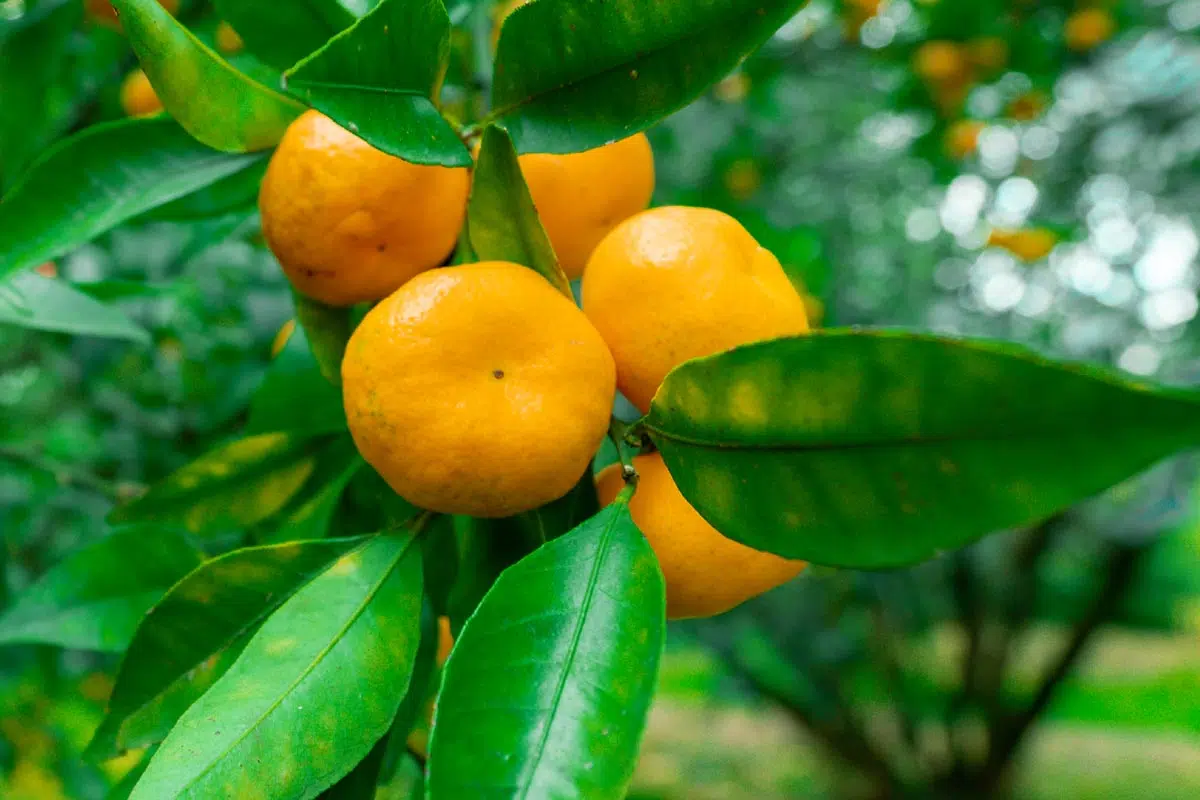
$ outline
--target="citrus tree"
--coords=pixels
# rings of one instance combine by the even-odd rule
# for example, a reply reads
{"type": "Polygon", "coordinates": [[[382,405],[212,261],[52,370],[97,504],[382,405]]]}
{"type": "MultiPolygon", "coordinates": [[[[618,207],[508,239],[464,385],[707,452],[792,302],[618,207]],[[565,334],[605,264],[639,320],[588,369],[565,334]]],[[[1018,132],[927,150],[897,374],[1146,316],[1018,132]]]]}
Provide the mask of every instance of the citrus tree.
{"type": "MultiPolygon", "coordinates": [[[[667,618],[711,617],[796,576],[809,564],[868,571],[918,564],[1005,528],[1035,524],[1200,440],[1200,398],[1085,366],[1052,361],[1011,345],[902,330],[811,329],[804,284],[732,218],[710,208],[646,208],[653,188],[653,159],[642,131],[700,96],[795,15],[800,1],[536,0],[491,18],[489,7],[422,0],[215,3],[227,25],[200,37],[154,0],[114,0],[115,17],[141,63],[121,89],[128,120],[91,126],[34,159],[0,203],[0,267],[6,318],[28,327],[138,340],[146,333],[116,309],[38,269],[125,221],[153,213],[219,218],[257,198],[262,236],[293,286],[297,327],[281,332],[276,359],[246,412],[245,431],[113,510],[111,535],[65,559],[20,597],[0,621],[0,639],[125,652],[105,717],[88,750],[97,760],[148,748],[124,787],[130,797],[371,797],[405,750],[419,757],[427,797],[623,797],[653,694],[667,618]]],[[[976,127],[957,119],[963,83],[998,59],[994,48],[930,41],[912,55],[917,95],[948,110],[939,144],[959,158],[975,148],[976,127]]],[[[1033,258],[1046,236],[1005,232],[994,243],[1033,258]]],[[[1079,50],[1102,35],[1077,22],[1067,44],[1079,50]]]]}

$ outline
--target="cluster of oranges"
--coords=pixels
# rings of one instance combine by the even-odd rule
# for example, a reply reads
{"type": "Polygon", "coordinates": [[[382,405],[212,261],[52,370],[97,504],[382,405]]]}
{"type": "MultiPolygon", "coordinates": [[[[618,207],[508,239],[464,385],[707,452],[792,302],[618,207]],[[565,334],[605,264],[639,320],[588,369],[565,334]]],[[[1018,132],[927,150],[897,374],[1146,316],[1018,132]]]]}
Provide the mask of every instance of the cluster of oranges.
{"type": "MultiPolygon", "coordinates": [[[[804,301],[779,264],[734,218],[708,208],[664,207],[647,210],[654,184],[653,157],[644,133],[578,154],[525,154],[518,160],[544,227],[567,275],[581,280],[582,307],[528,267],[503,261],[444,266],[461,232],[472,177],[469,169],[416,165],[379,151],[314,110],[293,122],[268,165],[259,198],[264,236],[296,290],[328,305],[372,304],[348,342],[340,371],[348,426],[361,453],[399,495],[421,507],[445,513],[497,518],[530,510],[565,495],[588,470],[608,428],[617,389],[644,412],[668,372],[682,361],[753,341],[808,331],[804,301]]],[[[805,565],[751,549],[719,535],[682,497],[657,453],[633,460],[641,479],[630,509],[659,558],[667,583],[669,615],[679,617],[717,614],[796,575],[805,565]]],[[[627,476],[618,464],[597,477],[603,501],[612,501],[627,476]]]]}

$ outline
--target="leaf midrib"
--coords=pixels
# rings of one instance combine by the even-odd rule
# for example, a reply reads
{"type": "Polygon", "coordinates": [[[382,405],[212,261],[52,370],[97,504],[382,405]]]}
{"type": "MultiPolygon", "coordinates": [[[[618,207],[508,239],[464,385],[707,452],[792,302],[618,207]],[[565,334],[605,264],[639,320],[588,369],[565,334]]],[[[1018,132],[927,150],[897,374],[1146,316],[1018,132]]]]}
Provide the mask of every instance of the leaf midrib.
{"type": "MultiPolygon", "coordinates": [[[[207,766],[190,781],[181,788],[181,793],[195,787],[217,764],[228,756],[230,752],[255,731],[312,672],[343,638],[349,630],[358,620],[411,547],[417,536],[411,534],[387,567],[381,571],[379,578],[350,617],[332,638],[329,644],[321,649],[310,662],[267,709],[223,750],[213,758],[207,766]]],[[[372,543],[375,539],[369,539],[347,554],[360,551],[372,543]]],[[[334,560],[323,572],[327,572],[338,561],[334,560]]],[[[387,537],[393,534],[379,534],[387,537]]]]}
{"type": "MultiPolygon", "coordinates": [[[[289,600],[317,574],[328,569],[331,563],[345,555],[363,548],[370,542],[368,538],[355,547],[332,556],[319,571],[315,570],[307,575],[306,579],[299,581],[291,590],[280,594],[278,602],[269,602],[248,622],[242,626],[233,634],[223,639],[219,644],[203,657],[189,665],[164,684],[160,685],[150,696],[133,707],[124,715],[117,729],[118,736],[130,719],[158,700],[175,686],[177,682],[210,658],[227,650],[242,637],[255,628],[267,617],[289,600]]],[[[281,547],[287,544],[280,544],[269,547],[281,547]]],[[[118,671],[118,684],[121,675],[118,671]]],[[[175,587],[169,587],[168,592],[175,587]]]]}
{"type": "Polygon", "coordinates": [[[602,69],[572,81],[558,84],[528,95],[504,106],[498,107],[489,112],[482,121],[482,124],[491,123],[533,102],[546,95],[561,91],[615,72],[626,71],[630,68],[660,53],[686,44],[736,20],[740,21],[750,15],[743,13],[736,13],[725,19],[715,20],[708,24],[700,25],[695,29],[668,43],[652,48],[638,51],[634,58],[624,60],[610,67],[602,69]]]}
{"type": "MultiPolygon", "coordinates": [[[[784,442],[780,443],[706,440],[698,437],[675,433],[648,423],[642,427],[654,438],[662,438],[682,445],[717,450],[747,450],[813,452],[884,449],[908,446],[921,447],[952,443],[1019,441],[1041,439],[1063,439],[1085,435],[1095,435],[1099,432],[1093,428],[1069,428],[1023,429],[1015,434],[998,431],[986,433],[963,432],[940,435],[916,435],[842,442],[784,442]]],[[[1120,427],[1126,430],[1141,430],[1172,429],[1178,427],[1168,422],[1158,424],[1139,420],[1133,424],[1120,427]]],[[[1200,408],[1198,408],[1194,431],[1186,438],[1190,441],[1200,441],[1200,408]]]]}
{"type": "Polygon", "coordinates": [[[601,533],[601,540],[589,574],[587,589],[584,596],[568,650],[550,706],[552,710],[539,738],[535,751],[536,754],[528,772],[528,779],[521,788],[520,798],[527,800],[531,786],[537,775],[549,736],[557,717],[557,711],[577,654],[579,644],[598,582],[597,577],[611,544],[611,534],[619,520],[621,507],[617,506],[614,510],[610,520],[601,533]]]}

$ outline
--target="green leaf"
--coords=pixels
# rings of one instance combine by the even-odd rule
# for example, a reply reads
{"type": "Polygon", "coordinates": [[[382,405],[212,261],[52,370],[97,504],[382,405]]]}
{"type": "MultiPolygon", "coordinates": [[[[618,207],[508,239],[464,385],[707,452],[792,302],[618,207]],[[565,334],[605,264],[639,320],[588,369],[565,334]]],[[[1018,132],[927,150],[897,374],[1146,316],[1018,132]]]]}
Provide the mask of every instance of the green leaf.
{"type": "Polygon", "coordinates": [[[332,520],[342,496],[349,482],[365,464],[347,433],[342,437],[333,441],[319,456],[318,472],[307,485],[308,492],[301,494],[303,501],[299,506],[287,513],[277,531],[266,540],[270,542],[319,539],[328,535],[332,520]]]}
{"type": "Polygon", "coordinates": [[[145,218],[154,220],[185,221],[214,218],[256,206],[260,184],[268,164],[268,159],[264,157],[257,160],[249,167],[190,194],[173,201],[150,212],[145,218]]]}
{"type": "Polygon", "coordinates": [[[285,70],[321,47],[331,38],[354,23],[357,15],[336,0],[307,0],[301,3],[281,3],[270,0],[214,0],[214,5],[220,17],[234,28],[245,42],[247,50],[263,61],[281,70],[285,70]]]}
{"type": "Polygon", "coordinates": [[[132,800],[158,800],[175,797],[224,797],[261,796],[266,789],[272,797],[310,797],[336,782],[362,760],[390,726],[411,679],[418,642],[421,607],[421,561],[411,533],[377,535],[339,559],[297,593],[265,622],[227,673],[186,712],[159,749],[132,796],[132,800]]]}
{"type": "Polygon", "coordinates": [[[0,203],[0,278],[59,256],[131,218],[256,164],[263,156],[223,154],[202,145],[187,135],[174,121],[164,118],[128,120],[96,125],[60,142],[38,160],[0,203]]]}
{"type": "Polygon", "coordinates": [[[340,392],[322,374],[309,343],[307,335],[302,326],[296,326],[283,348],[272,362],[259,388],[251,400],[246,430],[250,434],[277,431],[309,434],[336,433],[346,430],[345,414],[340,392]]]}
{"type": "Polygon", "coordinates": [[[347,539],[329,539],[241,549],[207,561],[178,582],[152,610],[138,628],[123,659],[108,706],[107,715],[88,750],[95,758],[111,757],[126,749],[160,742],[179,716],[232,665],[234,659],[223,657],[231,652],[236,656],[264,620],[298,590],[337,559],[366,542],[363,537],[347,539]],[[186,702],[163,702],[173,697],[182,697],[186,702]]]}
{"type": "Polygon", "coordinates": [[[497,579],[504,571],[534,551],[544,543],[539,531],[534,526],[514,523],[512,519],[480,519],[464,517],[453,517],[459,556],[454,582],[446,603],[452,631],[456,636],[497,579]]]}
{"type": "Polygon", "coordinates": [[[493,125],[484,131],[478,163],[474,173],[467,212],[471,247],[479,260],[502,260],[524,265],[534,269],[568,297],[573,299],[569,282],[559,265],[547,235],[537,215],[531,195],[522,175],[512,142],[505,130],[493,125]]]}
{"type": "Polygon", "coordinates": [[[331,786],[318,796],[318,800],[375,800],[379,774],[388,748],[389,736],[385,736],[375,743],[365,758],[335,784],[331,786]]]}
{"type": "Polygon", "coordinates": [[[996,529],[1033,522],[1100,491],[1176,451],[1200,442],[1200,402],[1195,395],[1155,390],[1085,366],[1056,363],[1009,344],[955,340],[901,332],[831,331],[753,344],[683,364],[667,376],[644,423],[684,496],[718,531],[751,547],[820,564],[857,568],[881,568],[911,564],[967,544],[996,529]]]}
{"type": "Polygon", "coordinates": [[[640,131],[692,101],[756,49],[803,5],[803,0],[668,0],[650,3],[639,0],[540,0],[517,9],[505,22],[497,49],[490,120],[501,120],[521,152],[573,152],[598,147],[640,131]]]}
{"type": "Polygon", "coordinates": [[[429,797],[561,797],[624,798],[637,756],[639,743],[653,694],[665,633],[665,589],[656,558],[630,517],[625,496],[570,533],[546,545],[503,573],[465,626],[448,660],[435,714],[428,767],[429,797]]]}
{"type": "Polygon", "coordinates": [[[430,683],[434,673],[438,642],[438,631],[435,616],[427,605],[421,615],[420,639],[408,688],[398,710],[390,731],[376,743],[366,758],[348,774],[320,795],[318,800],[373,800],[376,795],[376,788],[385,764],[398,751],[405,752],[407,736],[425,707],[429,694],[430,683]]]}
{"type": "Polygon", "coordinates": [[[180,22],[175,19],[155,0],[113,0],[126,35],[156,93],[168,113],[197,140],[215,149],[230,152],[247,152],[270,148],[279,142],[288,126],[304,109],[301,104],[256,82],[234,68],[206,46],[180,22]]]}
{"type": "Polygon", "coordinates": [[[150,334],[118,309],[97,300],[63,281],[47,278],[32,272],[20,272],[0,282],[0,326],[8,324],[30,329],[78,335],[130,340],[145,344],[151,340],[150,334]]]}
{"type": "Polygon", "coordinates": [[[283,508],[302,486],[315,468],[314,449],[324,440],[306,438],[285,433],[266,433],[244,438],[216,448],[153,486],[145,495],[113,511],[109,516],[112,521],[177,521],[193,532],[246,527],[265,520],[283,508]]]}
{"type": "Polygon", "coordinates": [[[376,148],[412,163],[462,167],[471,165],[471,155],[450,124],[441,115],[435,103],[450,51],[450,23],[441,0],[384,0],[359,21],[285,74],[285,85],[289,90],[376,148]]]}
{"type": "Polygon", "coordinates": [[[341,364],[346,345],[352,332],[351,309],[330,307],[293,291],[297,321],[303,329],[322,376],[331,384],[341,387],[341,364]]]}
{"type": "Polygon", "coordinates": [[[15,605],[0,618],[0,643],[45,643],[63,647],[118,652],[126,647],[144,614],[173,584],[201,563],[202,555],[179,533],[159,527],[139,526],[119,530],[74,553],[47,572],[17,599],[15,605]]]}

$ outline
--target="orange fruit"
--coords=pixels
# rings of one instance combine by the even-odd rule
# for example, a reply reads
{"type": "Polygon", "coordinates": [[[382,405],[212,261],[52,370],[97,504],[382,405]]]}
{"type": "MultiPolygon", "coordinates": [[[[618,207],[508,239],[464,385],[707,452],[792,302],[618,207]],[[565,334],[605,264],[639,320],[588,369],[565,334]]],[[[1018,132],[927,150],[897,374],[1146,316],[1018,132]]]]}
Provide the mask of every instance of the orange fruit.
{"type": "Polygon", "coordinates": [[[163,106],[145,73],[140,69],[134,69],[127,76],[122,83],[120,90],[120,105],[127,116],[136,117],[152,115],[163,111],[163,106]]]}
{"type": "Polygon", "coordinates": [[[563,269],[570,279],[581,277],[589,256],[601,239],[616,225],[649,205],[655,182],[653,156],[648,139],[642,132],[614,143],[590,150],[568,154],[527,154],[519,157],[520,166],[542,223],[563,269]]]}
{"type": "Polygon", "coordinates": [[[328,305],[343,306],[383,298],[420,272],[441,264],[453,249],[464,219],[469,180],[468,169],[418,165],[381,152],[318,112],[309,109],[291,124],[270,161],[260,189],[259,203],[264,238],[297,291],[328,305]]]}
{"type": "Polygon", "coordinates": [[[1069,16],[1064,27],[1064,37],[1067,45],[1070,49],[1080,52],[1089,51],[1111,38],[1116,30],[1116,22],[1109,10],[1097,8],[1088,8],[1076,11],[1069,16]]]}
{"type": "Polygon", "coordinates": [[[531,269],[507,262],[487,262],[432,270],[418,275],[372,309],[351,336],[341,367],[347,424],[360,452],[399,495],[423,509],[481,517],[508,516],[543,505],[567,493],[587,469],[608,427],[614,395],[615,367],[604,340],[575,304],[531,269]]]}
{"type": "Polygon", "coordinates": [[[616,362],[618,388],[644,412],[669,370],[688,359],[712,354],[752,341],[807,332],[808,328],[804,301],[788,279],[776,257],[761,246],[734,218],[709,208],[663,207],[644,211],[619,224],[595,249],[584,274],[582,288],[583,309],[609,345],[616,362]]]}
{"type": "Polygon", "coordinates": [[[1000,228],[991,230],[987,241],[988,245],[1006,250],[1026,262],[1034,262],[1046,257],[1058,243],[1058,236],[1054,232],[1043,228],[1007,229],[1000,228]]]}
{"type": "MultiPolygon", "coordinates": [[[[629,503],[632,518],[655,552],[665,579],[668,617],[672,619],[712,616],[728,610],[795,577],[805,568],[806,563],[759,551],[725,537],[714,528],[690,505],[679,491],[659,453],[635,456],[633,463],[639,475],[637,490],[629,503]]],[[[611,503],[624,484],[619,463],[602,470],[596,480],[601,504],[611,503]]]]}
{"type": "Polygon", "coordinates": [[[914,57],[914,71],[922,78],[931,83],[947,83],[959,81],[968,71],[967,59],[960,45],[954,42],[942,40],[933,40],[923,43],[917,50],[914,57]]]}
{"type": "Polygon", "coordinates": [[[964,159],[976,151],[979,136],[986,127],[985,123],[975,120],[959,120],[951,125],[945,133],[945,148],[948,155],[954,159],[964,159]]]}
{"type": "Polygon", "coordinates": [[[233,27],[227,22],[221,21],[218,25],[215,32],[215,42],[218,50],[227,55],[233,55],[242,51],[244,47],[244,43],[241,37],[233,27]]]}

